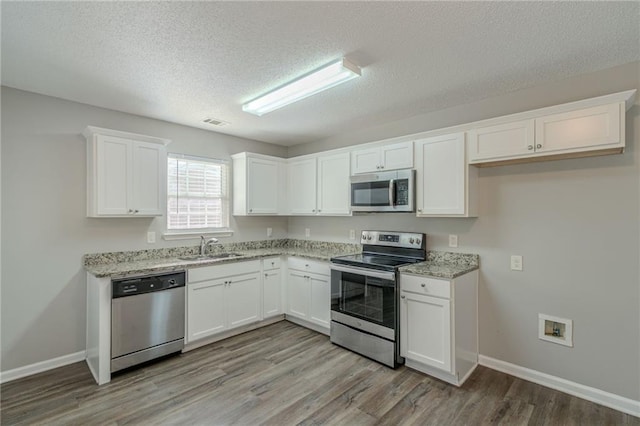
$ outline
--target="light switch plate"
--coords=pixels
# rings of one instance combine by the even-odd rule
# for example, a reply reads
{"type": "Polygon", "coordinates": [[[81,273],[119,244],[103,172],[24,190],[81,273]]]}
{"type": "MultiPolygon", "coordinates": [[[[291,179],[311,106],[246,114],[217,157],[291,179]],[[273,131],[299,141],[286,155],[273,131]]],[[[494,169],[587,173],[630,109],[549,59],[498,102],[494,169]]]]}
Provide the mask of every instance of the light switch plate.
{"type": "Polygon", "coordinates": [[[147,243],[152,244],[154,244],[156,241],[156,233],[152,231],[148,231],[150,232],[147,232],[147,243]]]}
{"type": "Polygon", "coordinates": [[[271,227],[267,227],[267,237],[271,237],[273,233],[273,231],[271,227]]]}
{"type": "Polygon", "coordinates": [[[355,240],[355,230],[351,229],[349,232],[349,236],[350,240],[355,240]]]}
{"type": "Polygon", "coordinates": [[[305,228],[305,237],[310,237],[310,228],[305,228]]]}
{"type": "Polygon", "coordinates": [[[520,255],[512,255],[511,258],[511,270],[516,271],[522,271],[523,269],[523,257],[520,255]]]}
{"type": "Polygon", "coordinates": [[[449,247],[458,247],[458,236],[456,235],[450,234],[449,237],[449,247]]]}

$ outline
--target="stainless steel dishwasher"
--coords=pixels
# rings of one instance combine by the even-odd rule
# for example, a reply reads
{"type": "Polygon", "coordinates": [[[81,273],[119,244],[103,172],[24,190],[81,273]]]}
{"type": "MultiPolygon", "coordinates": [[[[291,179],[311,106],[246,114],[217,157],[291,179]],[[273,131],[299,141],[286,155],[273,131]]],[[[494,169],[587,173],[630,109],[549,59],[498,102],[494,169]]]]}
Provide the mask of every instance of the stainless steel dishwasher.
{"type": "Polygon", "coordinates": [[[111,353],[111,373],[131,366],[182,350],[184,346],[185,320],[185,271],[166,274],[143,276],[112,280],[111,353]]]}

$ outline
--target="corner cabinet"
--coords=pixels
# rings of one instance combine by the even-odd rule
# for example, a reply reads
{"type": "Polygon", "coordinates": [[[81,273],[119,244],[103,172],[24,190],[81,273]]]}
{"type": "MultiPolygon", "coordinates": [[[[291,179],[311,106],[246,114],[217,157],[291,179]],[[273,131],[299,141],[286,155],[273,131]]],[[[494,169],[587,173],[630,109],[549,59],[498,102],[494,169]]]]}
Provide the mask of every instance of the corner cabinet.
{"type": "Polygon", "coordinates": [[[477,290],[478,272],[474,271],[451,280],[432,278],[402,273],[400,279],[400,331],[400,351],[407,366],[458,386],[462,385],[478,364],[478,327],[477,290]]]}
{"type": "Polygon", "coordinates": [[[264,215],[277,215],[286,213],[286,164],[285,159],[243,152],[232,156],[233,166],[233,214],[237,216],[264,215]]]}
{"type": "Polygon", "coordinates": [[[350,215],[349,179],[350,175],[350,157],[348,152],[339,152],[307,157],[289,159],[289,214],[294,215],[350,215]]]}
{"type": "Polygon", "coordinates": [[[421,217],[440,217],[444,216],[461,217],[477,216],[476,188],[477,184],[477,170],[468,166],[466,154],[465,134],[461,132],[452,134],[427,138],[415,141],[416,177],[416,216],[421,217]]]}
{"type": "Polygon", "coordinates": [[[167,161],[166,146],[171,140],[89,126],[82,132],[87,140],[87,217],[136,217],[161,216],[165,213],[166,197],[166,175],[167,161]]]}

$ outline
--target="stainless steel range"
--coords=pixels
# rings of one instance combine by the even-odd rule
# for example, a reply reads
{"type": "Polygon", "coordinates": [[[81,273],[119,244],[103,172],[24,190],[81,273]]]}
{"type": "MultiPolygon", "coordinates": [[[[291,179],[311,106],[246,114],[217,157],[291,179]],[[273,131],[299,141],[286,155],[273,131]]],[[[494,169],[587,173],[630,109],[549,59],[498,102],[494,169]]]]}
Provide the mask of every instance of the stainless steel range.
{"type": "Polygon", "coordinates": [[[363,246],[362,254],[335,257],[331,259],[331,322],[330,339],[334,343],[375,360],[392,368],[404,363],[404,359],[399,355],[399,304],[398,267],[426,260],[426,235],[421,233],[410,233],[383,231],[362,231],[361,242],[363,246]]]}

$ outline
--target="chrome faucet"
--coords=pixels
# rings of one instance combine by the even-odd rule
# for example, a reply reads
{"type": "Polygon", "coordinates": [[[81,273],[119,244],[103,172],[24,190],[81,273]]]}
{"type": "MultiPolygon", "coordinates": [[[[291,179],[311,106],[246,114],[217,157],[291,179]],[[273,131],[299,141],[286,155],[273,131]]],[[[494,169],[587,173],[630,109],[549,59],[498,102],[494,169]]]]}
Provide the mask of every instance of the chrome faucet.
{"type": "Polygon", "coordinates": [[[200,256],[204,256],[205,254],[206,247],[212,244],[220,243],[218,239],[213,237],[207,240],[206,240],[204,236],[200,236],[201,240],[200,249],[200,256]]]}

